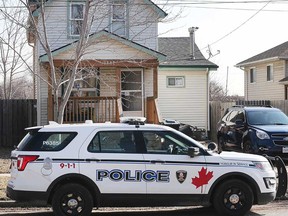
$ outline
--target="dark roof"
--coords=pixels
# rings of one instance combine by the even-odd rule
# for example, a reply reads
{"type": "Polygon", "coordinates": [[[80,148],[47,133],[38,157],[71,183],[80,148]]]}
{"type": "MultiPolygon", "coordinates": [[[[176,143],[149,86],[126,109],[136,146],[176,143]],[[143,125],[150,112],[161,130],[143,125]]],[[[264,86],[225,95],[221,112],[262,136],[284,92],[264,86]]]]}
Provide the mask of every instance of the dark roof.
{"type": "Polygon", "coordinates": [[[167,56],[165,61],[160,62],[160,67],[162,66],[166,66],[170,67],[174,66],[183,67],[202,67],[217,68],[219,67],[215,64],[206,59],[201,52],[196,44],[195,45],[195,59],[191,58],[190,53],[190,37],[159,37],[158,40],[158,46],[159,52],[164,54],[167,56]]]}
{"type": "Polygon", "coordinates": [[[245,60],[237,64],[236,66],[241,66],[248,63],[256,62],[262,60],[273,58],[286,59],[288,59],[288,41],[261,53],[245,60]]]}

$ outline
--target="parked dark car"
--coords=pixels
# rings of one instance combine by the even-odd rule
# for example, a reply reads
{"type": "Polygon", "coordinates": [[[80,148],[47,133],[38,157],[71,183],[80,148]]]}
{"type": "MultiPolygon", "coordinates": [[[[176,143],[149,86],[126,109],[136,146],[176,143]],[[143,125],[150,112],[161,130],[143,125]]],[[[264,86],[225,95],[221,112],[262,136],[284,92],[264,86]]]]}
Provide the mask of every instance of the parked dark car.
{"type": "Polygon", "coordinates": [[[265,154],[272,156],[279,156],[284,159],[288,159],[288,119],[287,115],[277,108],[269,107],[234,106],[228,109],[222,119],[218,123],[217,130],[218,148],[221,150],[241,150],[246,153],[265,154]]]}

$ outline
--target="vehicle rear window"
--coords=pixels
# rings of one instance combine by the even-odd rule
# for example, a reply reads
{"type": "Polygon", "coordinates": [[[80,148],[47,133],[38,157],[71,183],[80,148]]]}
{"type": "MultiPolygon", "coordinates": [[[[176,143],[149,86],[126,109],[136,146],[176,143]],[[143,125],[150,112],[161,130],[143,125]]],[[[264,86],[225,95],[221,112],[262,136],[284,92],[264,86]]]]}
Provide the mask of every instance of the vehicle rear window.
{"type": "Polygon", "coordinates": [[[30,131],[22,141],[18,147],[18,150],[23,151],[59,151],[63,149],[74,139],[77,134],[76,132],[40,132],[30,131]]]}

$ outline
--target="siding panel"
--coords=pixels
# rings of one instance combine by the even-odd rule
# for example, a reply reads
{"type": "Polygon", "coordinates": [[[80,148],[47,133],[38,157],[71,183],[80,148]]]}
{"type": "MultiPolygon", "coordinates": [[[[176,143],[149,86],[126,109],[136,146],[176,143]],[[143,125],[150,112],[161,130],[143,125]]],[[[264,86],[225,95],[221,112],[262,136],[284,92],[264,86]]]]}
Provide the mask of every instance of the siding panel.
{"type": "Polygon", "coordinates": [[[259,64],[255,66],[256,72],[256,82],[254,83],[250,83],[249,74],[249,69],[251,68],[246,68],[245,71],[245,99],[248,100],[279,100],[284,99],[285,96],[284,87],[282,84],[279,84],[279,80],[283,79],[285,75],[285,62],[283,61],[273,61],[275,62],[270,62],[262,64],[259,64]],[[267,75],[266,68],[268,64],[273,64],[273,80],[271,81],[267,81],[267,75]]]}
{"type": "Polygon", "coordinates": [[[208,115],[207,112],[207,76],[205,71],[165,71],[164,69],[160,69],[158,77],[159,79],[159,96],[158,100],[161,114],[163,118],[169,118],[177,120],[183,123],[191,124],[191,125],[207,129],[208,125],[207,124],[208,115]],[[178,77],[179,76],[185,76],[185,88],[168,88],[166,85],[166,76],[175,76],[176,73],[178,77]]]}

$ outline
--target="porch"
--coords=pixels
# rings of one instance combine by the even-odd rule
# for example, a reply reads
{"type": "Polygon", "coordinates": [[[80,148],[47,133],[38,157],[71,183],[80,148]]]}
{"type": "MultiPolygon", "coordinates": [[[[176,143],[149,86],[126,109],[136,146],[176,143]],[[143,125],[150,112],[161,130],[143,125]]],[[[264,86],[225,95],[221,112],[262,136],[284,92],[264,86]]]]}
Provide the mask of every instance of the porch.
{"type": "MultiPolygon", "coordinates": [[[[70,97],[67,104],[65,108],[63,119],[63,123],[82,123],[87,120],[91,120],[95,123],[112,122],[119,122],[120,118],[123,114],[121,98],[113,97],[70,97]]],[[[146,114],[146,118],[148,123],[152,123],[159,124],[159,112],[157,108],[157,100],[153,97],[148,97],[145,102],[146,114]]]]}

